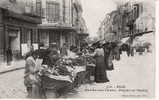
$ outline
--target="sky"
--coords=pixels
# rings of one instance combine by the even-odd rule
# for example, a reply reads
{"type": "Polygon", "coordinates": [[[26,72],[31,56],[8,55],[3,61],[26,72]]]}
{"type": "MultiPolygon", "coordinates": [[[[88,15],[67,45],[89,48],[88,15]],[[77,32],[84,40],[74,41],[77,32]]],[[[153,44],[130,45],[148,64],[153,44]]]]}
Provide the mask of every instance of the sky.
{"type": "Polygon", "coordinates": [[[82,5],[83,9],[83,16],[86,22],[88,28],[89,34],[90,32],[90,37],[95,37],[97,32],[100,25],[100,23],[104,18],[104,17],[106,14],[111,12],[111,11],[116,9],[116,3],[112,0],[81,0],[82,5]]]}

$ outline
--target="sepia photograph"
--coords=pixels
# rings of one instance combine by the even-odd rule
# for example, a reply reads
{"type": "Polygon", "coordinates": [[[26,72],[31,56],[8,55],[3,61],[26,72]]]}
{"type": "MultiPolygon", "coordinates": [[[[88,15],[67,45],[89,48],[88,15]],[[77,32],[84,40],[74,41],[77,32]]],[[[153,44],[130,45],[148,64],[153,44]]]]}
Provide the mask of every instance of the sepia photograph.
{"type": "Polygon", "coordinates": [[[135,99],[142,98],[151,99],[156,97],[156,0],[0,0],[0,99],[65,99],[69,98],[74,99],[90,99],[94,98],[98,99],[119,98],[131,98],[135,99]]]}

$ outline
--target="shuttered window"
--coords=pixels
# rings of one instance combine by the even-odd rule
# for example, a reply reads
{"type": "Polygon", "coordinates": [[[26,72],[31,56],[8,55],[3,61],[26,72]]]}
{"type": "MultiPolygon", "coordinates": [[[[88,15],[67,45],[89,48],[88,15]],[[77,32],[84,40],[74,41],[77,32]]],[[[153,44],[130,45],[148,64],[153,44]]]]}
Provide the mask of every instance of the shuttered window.
{"type": "Polygon", "coordinates": [[[42,16],[42,5],[41,0],[36,0],[36,12],[38,16],[42,16]]]}
{"type": "Polygon", "coordinates": [[[60,7],[59,3],[52,1],[47,1],[46,4],[46,17],[49,23],[51,23],[58,22],[60,17],[60,7]]]}
{"type": "Polygon", "coordinates": [[[38,33],[36,29],[31,30],[33,31],[32,34],[32,42],[34,43],[38,43],[38,33]]]}
{"type": "Polygon", "coordinates": [[[21,40],[22,43],[27,43],[28,40],[31,40],[31,29],[26,29],[24,28],[22,32],[22,37],[21,35],[22,40],[21,38],[22,42],[21,40]]]}

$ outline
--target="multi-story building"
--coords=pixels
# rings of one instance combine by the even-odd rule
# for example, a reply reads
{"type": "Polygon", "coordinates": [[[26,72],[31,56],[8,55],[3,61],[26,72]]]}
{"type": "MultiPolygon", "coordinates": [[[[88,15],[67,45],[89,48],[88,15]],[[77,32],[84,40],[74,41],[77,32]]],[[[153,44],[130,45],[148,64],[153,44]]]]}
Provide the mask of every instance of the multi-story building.
{"type": "Polygon", "coordinates": [[[126,3],[117,7],[117,10],[113,11],[104,18],[108,20],[104,20],[103,23],[105,24],[101,24],[101,27],[99,29],[100,37],[104,37],[105,35],[105,40],[110,40],[108,39],[112,37],[110,36],[113,36],[116,40],[120,40],[125,37],[132,36],[134,35],[132,34],[137,34],[141,32],[147,31],[151,31],[155,30],[154,24],[155,20],[155,14],[154,2],[152,2],[150,1],[149,3],[144,1],[140,2],[136,1],[130,1],[126,3]],[[111,34],[112,34],[114,35],[110,35],[111,34]],[[103,31],[101,31],[102,29],[103,31]],[[107,17],[108,16],[110,17],[107,17]],[[103,33],[104,32],[104,35],[103,33]]]}
{"type": "Polygon", "coordinates": [[[80,20],[80,19],[82,16],[82,7],[79,1],[80,0],[41,0],[43,17],[41,26],[40,24],[39,27],[39,42],[43,43],[45,47],[48,47],[50,43],[55,42],[58,44],[59,48],[63,46],[64,43],[67,43],[69,47],[70,46],[74,45],[74,46],[78,44],[76,40],[77,40],[78,35],[77,33],[80,28],[79,26],[80,20]]]}
{"type": "Polygon", "coordinates": [[[118,22],[120,17],[119,18],[119,14],[118,11],[113,11],[110,13],[106,14],[106,15],[103,21],[102,22],[98,32],[99,38],[101,40],[110,41],[114,41],[118,39],[117,37],[119,33],[119,30],[118,30],[120,26],[118,22]]]}
{"type": "Polygon", "coordinates": [[[37,14],[36,10],[36,6],[32,1],[26,0],[1,0],[0,3],[0,62],[2,62],[6,60],[7,56],[6,52],[8,49],[10,47],[13,53],[13,59],[17,59],[21,57],[24,54],[29,51],[29,48],[32,43],[35,47],[37,47],[38,42],[37,35],[38,35],[37,30],[37,24],[39,24],[41,23],[41,19],[39,15],[37,14]]]}
{"type": "Polygon", "coordinates": [[[144,1],[146,2],[141,2],[140,5],[142,5],[142,9],[138,10],[141,12],[142,10],[142,12],[139,16],[135,22],[136,27],[137,31],[141,32],[148,31],[155,31],[155,2],[149,1],[144,1]]]}
{"type": "Polygon", "coordinates": [[[106,14],[105,18],[104,19],[101,23],[97,33],[99,40],[104,40],[105,38],[106,33],[108,33],[111,25],[110,21],[110,17],[109,14],[106,14]]]}

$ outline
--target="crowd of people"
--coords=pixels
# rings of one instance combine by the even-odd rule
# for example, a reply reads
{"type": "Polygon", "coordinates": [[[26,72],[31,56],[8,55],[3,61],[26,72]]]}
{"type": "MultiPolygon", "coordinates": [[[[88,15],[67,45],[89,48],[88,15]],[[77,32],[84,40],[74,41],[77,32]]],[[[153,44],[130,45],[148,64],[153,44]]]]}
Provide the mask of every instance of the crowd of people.
{"type": "Polygon", "coordinates": [[[78,56],[76,55],[81,55],[81,53],[78,53],[77,47],[71,47],[71,49],[68,49],[67,45],[65,43],[61,49],[58,49],[58,45],[55,43],[51,43],[48,49],[43,48],[43,45],[41,45],[39,50],[35,50],[31,49],[31,51],[26,54],[25,58],[26,62],[25,67],[25,72],[24,83],[26,87],[28,93],[28,97],[35,98],[45,98],[40,96],[42,96],[40,92],[39,94],[40,90],[41,92],[44,90],[41,90],[42,88],[40,73],[42,69],[43,71],[45,66],[46,67],[52,71],[52,74],[57,75],[61,74],[60,73],[64,74],[68,74],[70,73],[64,70],[68,70],[64,67],[58,67],[60,71],[57,70],[58,63],[60,65],[62,62],[63,61],[59,59],[63,58],[67,58],[73,57],[71,58],[78,56]],[[60,60],[61,62],[59,62],[60,60]]]}
{"type": "MultiPolygon", "coordinates": [[[[106,73],[106,70],[113,70],[113,64],[112,62],[108,60],[109,58],[110,53],[110,49],[107,48],[103,49],[103,45],[99,45],[95,47],[88,46],[88,45],[81,48],[78,48],[74,46],[71,46],[69,50],[67,46],[65,43],[61,49],[58,49],[58,47],[56,43],[52,43],[48,49],[45,49],[41,48],[38,50],[33,50],[33,49],[28,53],[26,54],[25,61],[26,59],[25,72],[24,83],[28,92],[28,97],[35,98],[43,98],[40,96],[42,96],[39,92],[41,91],[42,93],[41,86],[41,80],[39,74],[40,70],[44,69],[44,66],[42,68],[41,65],[45,65],[53,69],[57,67],[55,67],[60,58],[71,57],[82,56],[94,58],[92,59],[94,60],[89,63],[93,63],[95,65],[94,76],[95,77],[94,81],[98,83],[105,82],[109,82],[109,80],[106,73]],[[111,64],[109,63],[111,62],[111,64]]],[[[54,70],[54,74],[56,75],[60,74],[55,70],[54,70]]],[[[88,63],[87,61],[83,60],[82,64],[83,63],[88,63]]]]}
{"type": "MultiPolygon", "coordinates": [[[[86,58],[85,60],[82,58],[81,62],[78,63],[82,64],[83,62],[83,66],[85,63],[85,66],[89,66],[89,64],[94,64],[91,66],[90,75],[87,75],[88,80],[92,74],[94,76],[94,80],[93,81],[97,83],[103,83],[108,82],[110,81],[107,75],[107,71],[111,71],[114,70],[113,60],[116,59],[116,60],[120,60],[120,56],[124,50],[125,51],[126,51],[128,55],[129,56],[131,52],[128,52],[131,50],[129,45],[124,44],[120,45],[117,44],[119,43],[113,42],[109,42],[103,43],[97,42],[89,46],[90,45],[81,46],[81,48],[79,48],[75,46],[71,46],[69,50],[67,44],[64,44],[61,49],[58,49],[58,45],[55,43],[51,43],[49,47],[50,48],[45,49],[41,46],[39,50],[33,50],[32,48],[30,52],[26,54],[25,61],[26,59],[25,72],[24,83],[26,87],[28,93],[28,97],[35,98],[46,98],[45,96],[41,95],[44,91],[42,87],[40,75],[41,73],[42,75],[41,70],[44,70],[46,66],[52,69],[54,75],[59,75],[59,73],[56,69],[56,66],[62,66],[58,63],[62,63],[63,60],[59,60],[62,58],[76,58],[76,56],[82,56],[86,58]],[[89,59],[89,60],[87,59],[88,57],[89,59]],[[43,67],[40,66],[43,65],[43,67]],[[91,61],[90,59],[91,57],[91,61]]],[[[64,70],[69,70],[65,67],[61,67],[61,68],[63,71],[62,75],[63,74],[65,74],[69,75],[69,72],[68,72],[64,70]]],[[[72,67],[72,71],[73,69],[73,67],[72,67]]],[[[71,66],[74,64],[70,65],[71,66]]]]}

